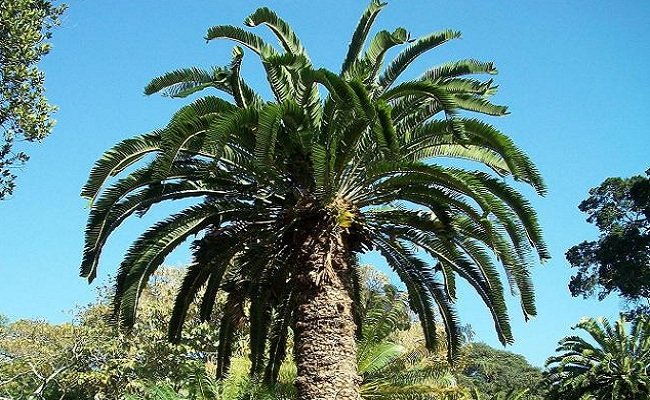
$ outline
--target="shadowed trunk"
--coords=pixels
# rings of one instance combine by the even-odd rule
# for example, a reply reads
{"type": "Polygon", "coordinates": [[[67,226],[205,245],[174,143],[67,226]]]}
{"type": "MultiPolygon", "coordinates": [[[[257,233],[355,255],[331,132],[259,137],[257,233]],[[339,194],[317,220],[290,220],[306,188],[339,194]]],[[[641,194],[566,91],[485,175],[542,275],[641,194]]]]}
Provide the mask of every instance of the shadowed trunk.
{"type": "Polygon", "coordinates": [[[350,252],[345,246],[341,236],[333,234],[332,229],[320,229],[316,227],[305,239],[301,247],[296,282],[298,291],[297,300],[295,343],[295,354],[298,373],[296,384],[299,400],[360,400],[359,387],[361,379],[357,372],[357,351],[355,339],[355,324],[352,311],[351,282],[351,269],[348,259],[350,252]]]}

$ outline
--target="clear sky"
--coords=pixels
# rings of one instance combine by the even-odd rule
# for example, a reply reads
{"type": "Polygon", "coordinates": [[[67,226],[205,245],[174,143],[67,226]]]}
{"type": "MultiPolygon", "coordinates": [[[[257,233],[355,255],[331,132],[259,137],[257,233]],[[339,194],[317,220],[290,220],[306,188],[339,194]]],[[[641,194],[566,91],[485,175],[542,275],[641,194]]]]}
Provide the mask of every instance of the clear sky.
{"type": "MultiPolygon", "coordinates": [[[[534,364],[541,365],[581,316],[616,315],[621,302],[614,298],[601,302],[571,298],[566,285],[572,272],[563,256],[568,247],[597,234],[576,208],[588,191],[609,176],[632,176],[650,167],[650,103],[647,92],[650,87],[650,1],[445,1],[404,0],[391,2],[376,25],[387,30],[403,25],[415,36],[446,28],[461,29],[464,37],[428,54],[410,70],[415,74],[434,64],[467,57],[494,61],[501,72],[495,79],[500,86],[497,101],[510,106],[511,116],[490,121],[507,133],[536,161],[550,188],[548,197],[539,198],[527,187],[520,187],[537,208],[554,259],[533,269],[537,291],[538,317],[525,324],[516,302],[509,302],[516,343],[508,349],[524,354],[534,364]]],[[[202,39],[208,27],[219,24],[239,25],[258,6],[269,5],[291,24],[302,39],[315,63],[338,71],[352,32],[366,3],[361,1],[151,1],[71,0],[61,28],[55,32],[53,52],[43,62],[49,99],[60,107],[55,131],[42,145],[26,147],[32,159],[20,174],[17,191],[13,198],[0,203],[0,312],[12,318],[41,318],[56,322],[68,320],[74,307],[93,300],[95,287],[115,272],[125,248],[151,223],[180,205],[163,206],[142,220],[130,221],[110,240],[100,267],[100,281],[90,286],[77,275],[82,245],[82,234],[88,210],[78,194],[94,161],[113,144],[122,139],[160,127],[184,101],[142,95],[142,88],[152,77],[177,67],[227,65],[232,44],[222,41],[207,43],[202,39]]],[[[458,303],[462,322],[471,324],[482,341],[499,346],[488,312],[473,293],[462,289],[458,303]]],[[[263,86],[258,62],[252,54],[244,58],[246,78],[259,89],[263,86]]],[[[188,251],[181,250],[169,256],[166,263],[181,266],[189,261],[188,251]]]]}

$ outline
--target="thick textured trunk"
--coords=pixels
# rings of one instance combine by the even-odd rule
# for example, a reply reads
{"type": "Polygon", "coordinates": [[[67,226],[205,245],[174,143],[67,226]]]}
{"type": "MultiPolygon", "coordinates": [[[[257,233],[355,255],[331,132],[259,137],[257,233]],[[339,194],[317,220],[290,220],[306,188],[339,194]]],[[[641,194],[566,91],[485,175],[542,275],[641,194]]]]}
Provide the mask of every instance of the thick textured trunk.
{"type": "Polygon", "coordinates": [[[298,372],[296,383],[299,400],[360,400],[359,387],[361,379],[357,372],[357,359],[355,337],[355,324],[352,311],[351,282],[351,271],[348,259],[350,253],[339,236],[335,238],[331,236],[331,231],[314,229],[311,235],[307,235],[300,250],[301,255],[298,261],[296,329],[295,336],[295,354],[298,372]]]}

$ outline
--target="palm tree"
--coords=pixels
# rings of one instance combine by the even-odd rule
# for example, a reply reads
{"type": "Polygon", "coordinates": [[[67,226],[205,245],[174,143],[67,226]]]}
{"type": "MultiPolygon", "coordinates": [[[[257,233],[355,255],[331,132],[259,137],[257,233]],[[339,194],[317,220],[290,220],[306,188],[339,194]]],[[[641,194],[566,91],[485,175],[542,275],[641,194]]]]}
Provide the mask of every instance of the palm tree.
{"type": "MultiPolygon", "coordinates": [[[[467,60],[446,63],[430,69],[417,79],[401,82],[400,75],[421,54],[460,36],[458,31],[444,30],[413,40],[404,28],[376,33],[364,50],[371,26],[385,4],[373,0],[360,19],[339,74],[313,66],[303,46],[288,24],[267,8],[260,8],[246,19],[246,26],[266,25],[280,42],[280,51],[253,33],[230,25],[209,28],[206,39],[226,38],[236,42],[231,63],[224,67],[179,69],[155,79],[144,90],[181,98],[205,89],[215,89],[231,100],[205,95],[180,109],[165,128],[122,141],[99,158],[81,194],[92,202],[80,275],[92,280],[96,275],[99,258],[107,238],[129,215],[146,213],[152,205],[168,200],[195,198],[198,202],[148,229],[129,249],[117,273],[114,316],[125,328],[133,323],[139,296],[149,277],[171,251],[193,234],[204,234],[194,247],[197,253],[180,290],[170,323],[170,338],[178,338],[186,310],[203,287],[202,316],[208,319],[227,268],[235,263],[246,275],[248,292],[235,294],[230,305],[246,303],[251,326],[252,373],[274,378],[284,356],[288,329],[293,329],[298,376],[296,382],[300,399],[358,399],[360,379],[356,365],[355,322],[357,292],[356,255],[378,249],[409,290],[410,304],[421,320],[428,348],[436,347],[436,314],[445,324],[450,357],[458,348],[458,320],[452,304],[456,296],[456,275],[470,282],[492,314],[499,339],[506,344],[513,340],[496,259],[501,263],[513,292],[518,293],[525,318],[535,314],[534,297],[529,271],[533,254],[549,258],[534,211],[526,200],[500,177],[508,176],[531,185],[542,195],[546,188],[529,158],[495,127],[468,116],[469,112],[497,116],[506,115],[507,109],[488,100],[497,89],[492,80],[478,80],[472,75],[497,73],[492,63],[467,60]],[[239,75],[244,51],[241,44],[261,59],[274,98],[264,101],[239,75]],[[485,168],[474,171],[440,162],[447,159],[470,160],[485,168]],[[384,67],[387,50],[400,45],[407,46],[384,67]]],[[[235,324],[226,313],[221,321],[220,370],[226,370],[235,324]]]]}
{"type": "Polygon", "coordinates": [[[581,321],[574,327],[582,330],[589,335],[593,342],[588,341],[578,336],[569,336],[561,340],[556,351],[561,353],[548,359],[546,363],[548,369],[546,378],[550,386],[550,398],[556,399],[632,400],[647,399],[650,395],[650,323],[646,316],[640,316],[632,320],[629,332],[626,328],[626,320],[622,314],[613,326],[604,318],[588,318],[581,321]]]}

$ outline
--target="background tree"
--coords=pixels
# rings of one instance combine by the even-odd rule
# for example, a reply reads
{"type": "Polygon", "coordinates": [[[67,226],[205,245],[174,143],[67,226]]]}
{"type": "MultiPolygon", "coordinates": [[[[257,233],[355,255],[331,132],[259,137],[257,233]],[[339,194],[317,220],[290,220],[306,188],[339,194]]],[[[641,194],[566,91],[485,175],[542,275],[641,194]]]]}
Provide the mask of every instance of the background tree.
{"type": "Polygon", "coordinates": [[[214,370],[218,330],[214,325],[199,322],[196,306],[189,311],[187,326],[179,343],[173,344],[167,340],[167,326],[171,307],[182,280],[183,269],[161,268],[142,295],[141,311],[131,333],[118,332],[109,320],[111,309],[108,297],[113,287],[101,288],[96,302],[79,310],[75,323],[53,324],[42,321],[21,320],[5,324],[0,330],[0,395],[14,399],[40,398],[74,400],[97,399],[118,399],[129,393],[141,393],[154,382],[160,385],[167,384],[177,392],[190,393],[198,376],[213,374],[214,370]]]}
{"type": "MultiPolygon", "coordinates": [[[[467,281],[478,292],[493,317],[499,339],[506,344],[513,341],[498,260],[526,318],[536,313],[529,269],[535,258],[549,258],[535,213],[527,200],[501,178],[509,175],[544,194],[543,180],[530,159],[496,128],[470,117],[469,113],[504,116],[508,109],[489,101],[496,89],[491,79],[479,80],[471,75],[497,73],[492,63],[464,60],[438,65],[411,81],[399,81],[402,74],[418,56],[461,35],[448,29],[413,40],[404,28],[379,32],[367,41],[372,23],[385,4],[373,0],[361,18],[339,74],[314,66],[292,28],[268,8],[260,8],[244,21],[250,27],[266,25],[280,42],[280,52],[254,33],[232,26],[214,26],[207,31],[208,40],[224,38],[245,46],[261,59],[274,99],[266,102],[239,77],[244,49],[234,46],[231,65],[210,69],[190,68],[174,71],[153,80],[145,90],[183,97],[203,89],[219,89],[229,100],[207,95],[180,109],[164,129],[123,141],[105,153],[92,170],[82,194],[92,201],[81,273],[91,280],[96,276],[100,253],[109,235],[131,214],[144,213],[154,204],[168,199],[196,198],[199,202],[148,229],[128,250],[116,279],[115,316],[126,328],[134,322],[138,299],[149,277],[175,247],[194,234],[205,234],[195,247],[197,254],[180,290],[170,326],[170,338],[178,338],[187,307],[204,286],[203,309],[208,312],[232,265],[239,265],[247,289],[234,304],[246,304],[250,319],[251,373],[273,376],[284,357],[288,328],[292,328],[298,376],[296,380],[300,399],[359,399],[356,345],[357,255],[376,248],[407,286],[411,305],[423,326],[427,348],[436,348],[436,315],[442,315],[450,357],[457,350],[460,336],[454,306],[457,276],[467,281]],[[475,161],[478,170],[448,166],[441,158],[475,161]],[[398,45],[407,45],[392,61],[384,63],[388,50],[398,45]],[[112,182],[109,177],[122,173],[123,178],[112,182]],[[128,168],[143,160],[142,169],[128,168]]],[[[221,366],[229,359],[230,329],[223,329],[221,366]]]]}
{"type": "MultiPolygon", "coordinates": [[[[585,241],[569,249],[566,254],[567,259],[573,268],[578,268],[577,272],[571,279],[569,287],[573,296],[581,295],[585,297],[596,295],[601,300],[611,293],[616,293],[632,305],[638,305],[636,312],[648,312],[650,308],[646,302],[650,300],[650,178],[641,176],[636,176],[629,178],[608,178],[599,186],[589,191],[590,196],[579,205],[580,210],[588,214],[587,222],[597,225],[601,235],[597,241],[585,241]]],[[[650,175],[650,169],[645,174],[650,175]]]]}
{"type": "Polygon", "coordinates": [[[541,369],[534,367],[521,355],[506,351],[493,348],[483,343],[469,343],[463,347],[462,356],[462,362],[459,366],[459,380],[461,384],[474,390],[485,399],[500,396],[505,396],[508,392],[518,395],[526,389],[527,393],[521,395],[521,399],[539,400],[543,399],[542,376],[541,369]]]}
{"type": "Polygon", "coordinates": [[[64,398],[66,394],[76,393],[76,385],[70,382],[70,373],[76,370],[77,366],[85,362],[84,347],[87,343],[80,333],[79,329],[71,324],[53,325],[43,321],[20,320],[0,327],[0,394],[3,398],[22,399],[32,398],[41,400],[53,398],[64,398]]]}
{"type": "Polygon", "coordinates": [[[638,400],[650,398],[650,324],[646,316],[638,316],[633,319],[628,330],[625,318],[621,315],[620,319],[613,326],[604,318],[595,319],[588,318],[581,321],[575,326],[590,336],[589,341],[578,336],[570,336],[561,340],[557,349],[558,354],[548,359],[546,363],[548,370],[545,374],[549,389],[548,400],[586,400],[590,399],[607,400],[638,400]]]}
{"type": "Polygon", "coordinates": [[[44,73],[36,67],[40,59],[50,51],[51,45],[49,41],[52,28],[59,23],[59,18],[65,9],[63,5],[55,6],[48,0],[3,0],[0,4],[0,129],[3,135],[3,141],[0,145],[0,201],[12,194],[15,187],[15,178],[14,169],[23,165],[28,159],[27,153],[15,149],[16,144],[22,141],[37,142],[49,134],[54,124],[51,115],[56,109],[45,99],[44,73]]]}

